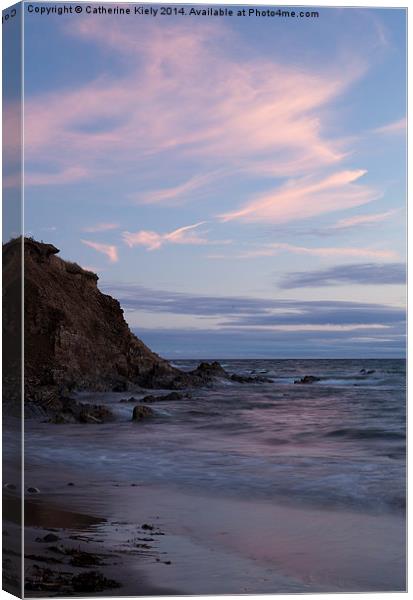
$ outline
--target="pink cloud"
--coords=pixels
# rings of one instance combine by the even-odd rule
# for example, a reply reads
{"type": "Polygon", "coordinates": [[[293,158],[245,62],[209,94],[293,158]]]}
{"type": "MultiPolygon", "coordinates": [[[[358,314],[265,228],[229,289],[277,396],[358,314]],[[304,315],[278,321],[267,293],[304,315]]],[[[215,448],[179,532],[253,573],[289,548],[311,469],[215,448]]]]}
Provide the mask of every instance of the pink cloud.
{"type": "Polygon", "coordinates": [[[333,229],[344,229],[353,227],[359,225],[369,225],[384,221],[396,214],[400,210],[394,209],[381,213],[358,215],[342,219],[332,226],[333,229]]]}
{"type": "Polygon", "coordinates": [[[285,251],[300,254],[305,254],[329,258],[330,256],[345,257],[358,257],[369,258],[394,259],[398,257],[397,253],[393,251],[384,250],[359,247],[321,247],[315,248],[298,246],[289,244],[277,243],[270,245],[270,248],[276,252],[281,251],[285,251]]]}
{"type": "Polygon", "coordinates": [[[271,243],[262,246],[255,249],[247,250],[235,255],[209,255],[209,258],[216,259],[243,259],[265,257],[271,257],[277,255],[281,252],[290,252],[288,253],[316,256],[322,258],[338,257],[363,258],[371,258],[387,260],[392,260],[399,257],[395,251],[358,247],[307,247],[285,243],[271,243]]]}
{"type": "Polygon", "coordinates": [[[176,186],[156,190],[140,195],[136,196],[137,202],[144,204],[173,204],[179,202],[193,192],[205,186],[209,183],[217,178],[218,174],[217,172],[203,175],[197,175],[182,183],[176,186]]]}
{"type": "MultiPolygon", "coordinates": [[[[329,135],[327,125],[333,121],[332,104],[366,72],[362,61],[331,60],[331,69],[283,64],[252,52],[247,59],[237,56],[238,37],[222,24],[180,25],[148,23],[137,33],[136,24],[113,22],[109,32],[103,20],[78,19],[67,33],[97,43],[103,52],[115,53],[125,66],[116,76],[105,75],[77,88],[47,93],[26,101],[25,114],[26,157],[53,164],[63,173],[74,173],[80,160],[91,177],[101,176],[109,156],[114,173],[135,177],[138,191],[143,178],[149,192],[128,194],[130,201],[147,204],[175,204],[196,198],[219,178],[290,178],[284,185],[249,200],[241,208],[223,211],[219,221],[282,223],[363,205],[381,197],[378,191],[358,181],[366,171],[356,168],[347,170],[340,166],[350,153],[352,140],[329,135]],[[195,175],[175,185],[159,188],[159,164],[169,165],[174,172],[188,172],[188,164],[195,175]]],[[[124,240],[153,250],[172,242],[157,232],[144,230],[134,233],[124,232],[124,240]]],[[[200,236],[193,233],[193,243],[205,243],[200,236]]],[[[37,184],[48,181],[39,175],[37,184]]],[[[223,199],[235,197],[230,193],[223,199]]]]}
{"type": "Polygon", "coordinates": [[[407,126],[407,118],[402,118],[402,119],[395,121],[373,130],[374,133],[389,135],[400,134],[405,134],[407,126]]]}
{"type": "Polygon", "coordinates": [[[3,159],[10,161],[20,161],[22,144],[22,111],[20,102],[9,102],[5,101],[3,107],[2,123],[3,133],[3,159]]]}
{"type": "MultiPolygon", "coordinates": [[[[136,27],[113,22],[109,32],[103,20],[78,20],[71,33],[95,41],[105,50],[117,52],[127,63],[127,75],[112,77],[104,76],[78,88],[44,94],[26,101],[25,112],[27,158],[56,162],[65,169],[72,168],[80,159],[97,177],[106,156],[110,156],[115,171],[134,168],[139,161],[159,158],[167,152],[175,164],[190,159],[197,163],[198,172],[225,166],[228,170],[258,172],[263,169],[276,176],[302,175],[319,168],[339,163],[345,155],[342,140],[330,139],[324,134],[323,109],[349,87],[361,74],[364,67],[357,64],[334,66],[334,71],[329,72],[314,68],[306,70],[258,57],[242,60],[227,51],[228,30],[221,26],[173,26],[150,24],[137,35],[136,27]]],[[[157,190],[145,199],[149,202],[169,202],[208,183],[204,176],[197,176],[187,182],[166,190],[157,190]]],[[[159,169],[153,168],[154,182],[159,179],[159,169]]],[[[238,40],[233,37],[233,47],[237,48],[238,40]]]]}
{"type": "Polygon", "coordinates": [[[249,222],[282,223],[299,219],[303,219],[330,212],[353,207],[368,203],[380,196],[378,192],[366,185],[361,185],[354,183],[367,172],[363,170],[348,170],[334,173],[318,180],[306,178],[299,180],[292,180],[272,192],[264,194],[249,202],[240,209],[219,215],[219,218],[223,221],[241,220],[249,222]]]}
{"type": "Polygon", "coordinates": [[[194,230],[204,224],[204,222],[200,222],[192,225],[181,227],[171,232],[164,234],[159,234],[153,231],[142,230],[135,233],[125,231],[122,235],[124,241],[129,247],[133,247],[139,245],[146,247],[149,250],[157,250],[167,243],[178,244],[204,245],[209,243],[207,239],[198,233],[193,233],[194,230]]]}
{"type": "Polygon", "coordinates": [[[107,256],[110,262],[114,263],[118,261],[118,253],[116,245],[109,245],[81,239],[82,243],[107,256]]]}

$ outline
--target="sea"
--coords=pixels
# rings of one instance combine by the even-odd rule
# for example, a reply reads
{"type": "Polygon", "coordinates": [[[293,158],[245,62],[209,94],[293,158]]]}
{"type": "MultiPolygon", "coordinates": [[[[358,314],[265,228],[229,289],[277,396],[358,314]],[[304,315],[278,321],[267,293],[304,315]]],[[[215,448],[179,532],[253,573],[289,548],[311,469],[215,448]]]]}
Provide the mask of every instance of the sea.
{"type": "MultiPolygon", "coordinates": [[[[35,419],[25,421],[26,483],[32,485],[30,469],[47,465],[49,472],[81,472],[111,483],[159,484],[163,487],[218,497],[265,500],[272,503],[371,513],[403,513],[405,509],[406,417],[406,376],[404,360],[335,360],[220,360],[221,365],[230,373],[266,377],[267,383],[239,383],[223,380],[203,389],[190,390],[187,397],[177,401],[151,404],[155,417],[137,423],[130,421],[134,404],[119,402],[132,393],[78,393],[79,401],[107,404],[116,416],[116,422],[100,425],[51,425],[35,419]],[[320,379],[310,384],[294,383],[308,374],[320,379]]],[[[180,360],[173,363],[182,370],[192,370],[200,360],[180,360]]],[[[144,396],[143,392],[133,394],[138,400],[144,396]]]]}

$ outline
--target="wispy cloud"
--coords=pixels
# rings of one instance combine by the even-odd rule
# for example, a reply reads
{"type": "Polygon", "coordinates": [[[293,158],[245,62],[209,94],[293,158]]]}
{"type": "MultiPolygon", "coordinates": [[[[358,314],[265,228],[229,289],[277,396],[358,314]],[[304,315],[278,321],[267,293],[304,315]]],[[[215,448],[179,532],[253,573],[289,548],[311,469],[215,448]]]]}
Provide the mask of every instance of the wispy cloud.
{"type": "MultiPolygon", "coordinates": [[[[281,224],[367,204],[381,196],[381,192],[362,180],[365,169],[341,167],[351,150],[348,139],[327,135],[326,108],[331,112],[334,102],[365,73],[366,63],[336,58],[329,67],[296,67],[254,52],[247,60],[238,58],[236,50],[241,41],[228,27],[205,24],[150,24],[136,36],[136,27],[114,21],[109,34],[103,22],[79,19],[67,33],[95,43],[104,51],[114,52],[123,62],[122,75],[104,75],[76,88],[48,92],[26,101],[26,156],[56,166],[63,184],[81,161],[92,177],[100,176],[109,156],[115,173],[128,173],[128,186],[135,179],[136,189],[142,189],[141,180],[145,177],[145,192],[125,193],[129,201],[144,204],[174,205],[199,199],[205,191],[217,194],[211,187],[221,177],[229,184],[223,201],[238,208],[223,211],[219,220],[281,224]],[[239,209],[239,181],[249,182],[251,178],[269,180],[276,178],[287,182],[248,200],[239,209]],[[171,163],[184,179],[163,187],[159,187],[159,164],[171,163]],[[136,169],[136,165],[145,163],[145,169],[136,169]]],[[[155,250],[163,244],[155,231],[142,231],[135,234],[136,243],[155,250]]],[[[37,185],[49,183],[54,179],[38,178],[37,185]]]]}
{"type": "Polygon", "coordinates": [[[118,261],[118,253],[116,245],[111,245],[100,243],[94,242],[89,240],[85,240],[81,240],[82,243],[107,256],[107,257],[112,264],[118,261]]]}
{"type": "Polygon", "coordinates": [[[373,133],[386,135],[405,134],[406,132],[407,124],[407,120],[405,117],[401,119],[392,122],[380,127],[373,130],[373,133]]]}
{"type": "Polygon", "coordinates": [[[147,204],[176,204],[181,202],[188,198],[188,196],[197,190],[206,186],[217,178],[217,172],[201,175],[197,175],[178,185],[151,191],[144,194],[132,195],[127,196],[131,199],[135,199],[138,203],[147,204]]]}
{"type": "Polygon", "coordinates": [[[218,216],[223,221],[241,220],[249,222],[284,223],[316,216],[321,214],[358,206],[368,203],[379,197],[380,193],[369,186],[354,183],[367,172],[363,170],[348,170],[338,172],[318,180],[305,178],[301,180],[293,180],[270,193],[264,194],[249,202],[243,208],[218,216]]]}
{"type": "Polygon", "coordinates": [[[101,222],[94,225],[82,228],[82,232],[93,233],[105,232],[107,231],[119,229],[119,223],[101,222]]]}
{"type": "Polygon", "coordinates": [[[307,287],[317,287],[356,284],[361,285],[370,285],[405,284],[406,280],[406,266],[402,263],[388,263],[384,264],[376,263],[366,263],[362,264],[350,264],[337,266],[326,269],[322,269],[314,271],[298,272],[294,272],[284,276],[279,283],[279,287],[287,289],[307,287]]]}
{"type": "Polygon", "coordinates": [[[285,252],[328,258],[334,256],[339,257],[376,258],[392,260],[398,257],[397,253],[391,250],[384,250],[371,248],[351,247],[308,247],[295,245],[287,243],[269,243],[256,248],[249,249],[236,254],[226,254],[228,255],[219,254],[209,255],[209,258],[216,259],[242,259],[275,256],[281,252],[285,252]]]}
{"type": "Polygon", "coordinates": [[[396,213],[401,212],[397,209],[393,209],[385,212],[379,213],[358,215],[351,217],[345,218],[338,221],[338,222],[331,226],[332,229],[345,229],[350,228],[361,225],[373,225],[379,222],[384,221],[391,217],[396,213]]]}
{"type": "Polygon", "coordinates": [[[138,245],[144,246],[150,251],[159,249],[164,245],[169,243],[174,244],[204,245],[210,243],[203,235],[194,231],[206,223],[200,222],[195,224],[182,227],[165,234],[160,234],[156,232],[143,230],[133,233],[127,231],[123,232],[122,236],[125,243],[131,248],[138,245]]]}
{"type": "Polygon", "coordinates": [[[398,254],[391,250],[385,250],[357,247],[315,247],[317,248],[299,246],[288,244],[271,244],[271,248],[275,251],[285,251],[300,254],[304,254],[323,257],[337,256],[340,257],[350,256],[359,257],[365,257],[389,259],[397,258],[398,254]]]}
{"type": "MultiPolygon", "coordinates": [[[[250,59],[238,58],[237,52],[228,52],[228,38],[235,50],[241,42],[231,31],[223,26],[205,24],[177,25],[149,23],[137,35],[135,26],[114,21],[109,32],[102,20],[79,19],[67,33],[96,43],[105,51],[115,52],[124,62],[123,75],[104,75],[76,88],[58,90],[27,99],[25,107],[25,137],[27,158],[54,164],[62,170],[74,168],[81,161],[97,178],[108,155],[117,171],[135,168],[137,161],[153,162],[153,182],[159,179],[159,157],[167,156],[175,162],[191,159],[198,172],[205,172],[205,164],[212,170],[225,166],[237,170],[247,165],[249,170],[257,172],[263,170],[280,177],[304,174],[339,163],[348,152],[342,139],[329,139],[323,126],[323,110],[361,76],[366,67],[361,61],[347,63],[332,61],[330,69],[301,68],[251,53],[250,59]]],[[[166,202],[186,193],[207,182],[197,179],[164,190],[157,190],[147,201],[166,202]]]]}

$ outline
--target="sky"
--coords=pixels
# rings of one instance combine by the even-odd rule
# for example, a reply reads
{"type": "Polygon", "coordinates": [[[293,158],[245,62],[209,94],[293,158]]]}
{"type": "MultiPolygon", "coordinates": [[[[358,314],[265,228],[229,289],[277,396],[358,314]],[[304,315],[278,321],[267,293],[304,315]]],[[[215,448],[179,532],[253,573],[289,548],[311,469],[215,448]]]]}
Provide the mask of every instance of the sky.
{"type": "MultiPolygon", "coordinates": [[[[404,355],[405,281],[405,125],[406,111],[405,12],[401,9],[319,8],[319,19],[290,18],[103,15],[51,15],[25,14],[25,233],[56,245],[64,257],[98,273],[100,289],[119,299],[131,328],[154,350],[169,358],[399,357],[404,355]]],[[[7,180],[11,191],[15,185],[12,173],[7,180]]]]}

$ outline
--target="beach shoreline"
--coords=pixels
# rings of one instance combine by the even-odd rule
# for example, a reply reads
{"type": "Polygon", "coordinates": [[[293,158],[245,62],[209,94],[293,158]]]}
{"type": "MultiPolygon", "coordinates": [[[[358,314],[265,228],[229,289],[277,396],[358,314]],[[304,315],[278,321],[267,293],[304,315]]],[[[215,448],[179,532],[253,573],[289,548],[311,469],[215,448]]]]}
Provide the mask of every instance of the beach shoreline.
{"type": "MultiPolygon", "coordinates": [[[[155,486],[112,482],[86,481],[79,472],[75,485],[68,486],[59,475],[52,478],[56,493],[42,492],[29,498],[26,504],[25,553],[25,571],[32,582],[38,568],[75,574],[97,571],[110,581],[118,582],[121,586],[113,590],[89,591],[88,595],[174,595],[212,594],[338,592],[349,591],[402,591],[404,587],[404,523],[401,515],[373,515],[333,510],[323,510],[275,505],[271,503],[212,497],[155,486]],[[73,553],[86,561],[85,565],[72,567],[73,553]],[[40,540],[50,534],[59,538],[47,544],[40,540]],[[87,565],[89,555],[98,562],[96,566],[87,565]],[[385,549],[380,545],[384,535],[387,541],[385,549]]],[[[28,596],[42,596],[40,591],[28,591],[28,596]]],[[[39,488],[47,490],[49,482],[42,481],[39,488]]]]}

